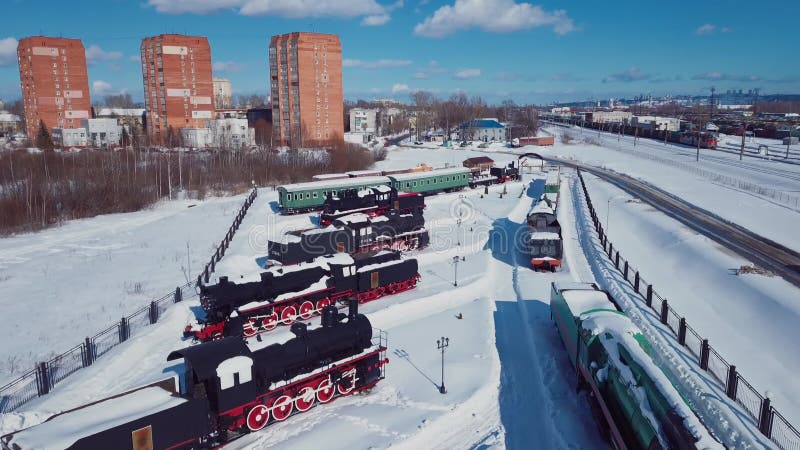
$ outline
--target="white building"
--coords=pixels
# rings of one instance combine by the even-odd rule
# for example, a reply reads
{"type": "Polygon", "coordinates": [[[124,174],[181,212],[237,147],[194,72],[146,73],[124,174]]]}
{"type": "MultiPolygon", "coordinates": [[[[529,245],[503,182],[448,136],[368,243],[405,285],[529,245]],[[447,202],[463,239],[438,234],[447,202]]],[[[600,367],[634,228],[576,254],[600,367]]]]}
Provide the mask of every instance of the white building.
{"type": "Polygon", "coordinates": [[[631,126],[647,129],[657,130],[680,131],[680,121],[678,118],[654,116],[632,116],[630,120],[631,126]]]}
{"type": "Polygon", "coordinates": [[[595,111],[591,113],[591,121],[598,123],[621,123],[629,121],[633,115],[628,111],[595,111]]]}
{"type": "Polygon", "coordinates": [[[85,128],[76,128],[72,129],[62,128],[52,128],[52,141],[56,147],[66,148],[70,148],[74,147],[83,148],[87,147],[87,133],[85,128]]]}
{"type": "Polygon", "coordinates": [[[459,126],[460,135],[462,140],[467,141],[481,141],[485,142],[496,141],[502,142],[507,140],[507,130],[505,124],[501,123],[495,118],[483,118],[464,123],[459,126]]]}
{"type": "Polygon", "coordinates": [[[97,119],[82,119],[82,125],[87,131],[87,143],[90,147],[99,148],[108,148],[120,145],[122,134],[122,127],[115,118],[99,118],[97,119]]]}
{"type": "Polygon", "coordinates": [[[255,130],[248,127],[248,122],[246,118],[227,118],[208,121],[207,125],[211,132],[211,142],[214,147],[227,149],[247,147],[255,145],[255,130]]]}
{"type": "Polygon", "coordinates": [[[350,120],[350,131],[353,132],[367,133],[372,134],[376,133],[378,109],[356,108],[351,109],[349,114],[350,120]]]}
{"type": "Polygon", "coordinates": [[[19,132],[21,129],[21,121],[20,117],[14,114],[8,113],[10,112],[0,110],[0,135],[14,134],[19,132]]]}
{"type": "Polygon", "coordinates": [[[180,128],[180,135],[183,147],[194,148],[206,148],[211,147],[213,143],[211,130],[208,128],[180,128]]]}
{"type": "Polygon", "coordinates": [[[221,109],[228,109],[232,107],[232,97],[231,84],[230,80],[213,77],[214,108],[218,110],[221,109]]]}

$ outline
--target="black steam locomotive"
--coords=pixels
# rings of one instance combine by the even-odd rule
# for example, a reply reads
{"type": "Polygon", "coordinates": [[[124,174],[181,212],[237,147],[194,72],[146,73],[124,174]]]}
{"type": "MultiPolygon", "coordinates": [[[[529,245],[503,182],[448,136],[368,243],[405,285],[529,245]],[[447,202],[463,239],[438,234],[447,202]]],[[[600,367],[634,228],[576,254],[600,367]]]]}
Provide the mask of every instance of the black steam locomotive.
{"type": "Polygon", "coordinates": [[[348,314],[341,314],[332,305],[323,310],[321,327],[310,331],[301,322],[291,326],[295,337],[284,343],[253,349],[240,338],[231,337],[178,350],[169,354],[167,361],[183,359],[184,371],[179,383],[169,379],[56,415],[38,425],[0,437],[3,449],[24,450],[37,448],[98,449],[181,449],[216,448],[239,437],[308,410],[316,405],[331,402],[336,398],[372,388],[384,377],[384,366],[387,362],[385,333],[381,332],[374,336],[370,321],[357,311],[357,300],[352,300],[348,314]]]}
{"type": "Polygon", "coordinates": [[[279,325],[291,325],[296,319],[306,320],[319,313],[328,305],[333,305],[347,298],[355,298],[362,303],[415,288],[419,278],[417,261],[413,259],[401,259],[400,252],[383,250],[353,256],[342,253],[319,258],[312,263],[286,267],[274,267],[260,274],[260,280],[235,284],[222,276],[217,285],[201,286],[200,299],[207,317],[185,327],[184,336],[204,341],[232,335],[243,335],[248,337],[274,329],[279,325]]]}
{"type": "Polygon", "coordinates": [[[490,175],[497,178],[497,183],[502,183],[519,180],[520,176],[519,170],[512,161],[508,166],[504,167],[490,167],[490,175]]]}
{"type": "Polygon", "coordinates": [[[371,217],[383,215],[390,209],[401,213],[421,213],[425,207],[424,198],[421,193],[411,192],[398,192],[395,188],[385,185],[380,185],[362,190],[352,189],[341,191],[336,195],[329,193],[323,204],[322,211],[320,215],[320,225],[327,226],[337,219],[353,213],[364,213],[371,217]]]}
{"type": "Polygon", "coordinates": [[[409,250],[426,247],[430,241],[423,215],[418,211],[406,213],[391,209],[383,216],[371,217],[361,213],[351,214],[335,219],[332,224],[324,228],[305,230],[287,233],[282,241],[268,241],[268,258],[283,265],[288,265],[312,261],[317,257],[334,253],[357,253],[381,249],[409,250]]]}

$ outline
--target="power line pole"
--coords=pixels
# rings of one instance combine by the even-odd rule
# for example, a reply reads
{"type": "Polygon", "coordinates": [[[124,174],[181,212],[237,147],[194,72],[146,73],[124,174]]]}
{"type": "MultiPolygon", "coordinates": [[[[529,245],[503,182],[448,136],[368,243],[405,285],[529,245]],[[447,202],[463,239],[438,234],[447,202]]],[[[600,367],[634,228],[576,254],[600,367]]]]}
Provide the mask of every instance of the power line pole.
{"type": "Polygon", "coordinates": [[[440,394],[446,394],[446,390],[444,382],[444,358],[445,350],[449,345],[449,338],[445,337],[441,337],[441,339],[437,341],[437,349],[441,351],[441,385],[439,386],[439,390],[440,394]]]}

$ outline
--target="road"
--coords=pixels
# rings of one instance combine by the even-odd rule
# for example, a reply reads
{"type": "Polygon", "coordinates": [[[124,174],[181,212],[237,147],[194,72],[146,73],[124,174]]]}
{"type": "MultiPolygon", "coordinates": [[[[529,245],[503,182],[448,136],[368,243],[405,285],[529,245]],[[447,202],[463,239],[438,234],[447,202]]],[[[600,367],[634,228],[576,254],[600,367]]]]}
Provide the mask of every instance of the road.
{"type": "Polygon", "coordinates": [[[578,168],[594,175],[616,186],[629,194],[638,198],[670,217],[677,220],[691,229],[709,238],[742,256],[758,266],[772,272],[800,288],[800,254],[780,244],[765,238],[745,228],[725,220],[714,214],[647,183],[609,170],[554,158],[547,158],[551,161],[578,168]]]}

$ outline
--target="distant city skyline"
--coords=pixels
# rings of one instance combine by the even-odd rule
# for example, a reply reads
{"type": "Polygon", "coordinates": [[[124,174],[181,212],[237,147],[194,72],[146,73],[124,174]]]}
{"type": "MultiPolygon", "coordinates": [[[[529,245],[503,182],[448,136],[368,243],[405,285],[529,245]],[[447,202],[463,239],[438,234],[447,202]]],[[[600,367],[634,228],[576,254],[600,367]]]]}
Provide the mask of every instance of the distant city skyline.
{"type": "Polygon", "coordinates": [[[209,37],[214,75],[231,80],[233,95],[269,95],[269,37],[298,30],[339,34],[342,43],[344,98],[351,99],[393,98],[405,102],[413,90],[428,90],[443,98],[460,91],[495,103],[509,97],[519,103],[544,103],[655,95],[707,95],[713,85],[719,94],[731,89],[760,89],[763,94],[800,93],[800,64],[794,56],[797,48],[787,36],[800,12],[798,2],[768,2],[756,5],[740,0],[721,2],[672,2],[654,16],[638,2],[525,2],[518,0],[398,0],[391,2],[372,0],[298,2],[293,0],[111,0],[105,3],[82,2],[66,5],[55,0],[26,1],[11,0],[4,6],[7,19],[0,34],[0,98],[7,102],[21,97],[16,51],[19,39],[39,35],[81,39],[85,48],[93,104],[109,94],[130,93],[137,102],[143,99],[139,46],[143,37],[167,33],[181,33],[209,37]]]}

